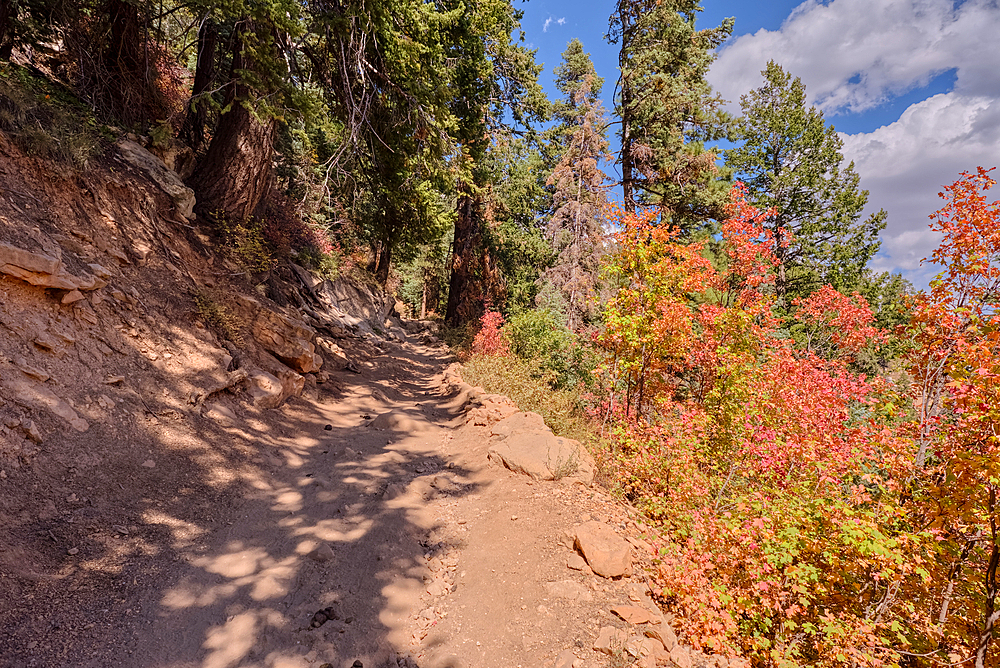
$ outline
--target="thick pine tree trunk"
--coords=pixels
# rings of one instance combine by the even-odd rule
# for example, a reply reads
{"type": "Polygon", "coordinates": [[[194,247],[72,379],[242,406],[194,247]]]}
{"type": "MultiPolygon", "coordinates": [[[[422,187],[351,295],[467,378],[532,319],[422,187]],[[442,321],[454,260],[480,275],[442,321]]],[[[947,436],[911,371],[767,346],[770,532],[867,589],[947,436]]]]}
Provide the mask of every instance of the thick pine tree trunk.
{"type": "Polygon", "coordinates": [[[459,200],[458,213],[455,224],[450,284],[445,322],[450,326],[456,327],[466,323],[475,318],[480,309],[479,299],[481,292],[477,286],[476,270],[478,265],[477,257],[482,242],[481,235],[475,215],[476,199],[472,194],[463,194],[459,200]]]}
{"type": "Polygon", "coordinates": [[[181,136],[194,151],[200,151],[205,140],[204,131],[207,120],[209,101],[204,96],[215,80],[215,58],[218,39],[217,27],[211,18],[206,18],[199,29],[198,40],[198,51],[196,69],[192,92],[192,101],[188,108],[181,132],[181,136]]]}
{"type": "MultiPolygon", "coordinates": [[[[228,220],[245,221],[254,215],[272,184],[272,155],[277,126],[274,118],[261,122],[240,102],[250,97],[250,90],[244,85],[238,83],[233,86],[229,110],[221,116],[207,153],[189,180],[198,197],[197,213],[212,218],[223,217],[228,220]]],[[[232,69],[232,80],[238,80],[238,71],[252,68],[253,64],[244,55],[243,38],[253,30],[249,28],[242,34],[234,38],[232,69]]]]}
{"type": "Polygon", "coordinates": [[[376,279],[383,288],[387,285],[391,261],[392,251],[392,245],[390,241],[383,241],[380,246],[377,263],[374,274],[376,279]]]}

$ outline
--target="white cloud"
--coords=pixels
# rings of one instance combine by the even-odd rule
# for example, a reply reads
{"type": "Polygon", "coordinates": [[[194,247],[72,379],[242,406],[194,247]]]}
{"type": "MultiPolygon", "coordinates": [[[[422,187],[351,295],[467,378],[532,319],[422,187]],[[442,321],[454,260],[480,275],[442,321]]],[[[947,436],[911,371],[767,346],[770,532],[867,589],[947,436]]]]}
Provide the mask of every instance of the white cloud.
{"type": "Polygon", "coordinates": [[[564,17],[556,18],[550,16],[544,21],[542,31],[547,32],[552,23],[556,23],[556,24],[561,26],[565,24],[566,20],[564,17]]]}
{"type": "Polygon", "coordinates": [[[1000,7],[990,0],[968,0],[956,8],[951,0],[834,0],[828,4],[810,0],[797,7],[777,31],[760,30],[755,34],[739,36],[723,47],[710,75],[714,87],[738,109],[739,96],[761,84],[760,72],[771,58],[805,82],[810,100],[828,112],[845,111],[860,112],[878,105],[893,96],[927,84],[934,75],[958,67],[957,91],[973,94],[1000,90],[1000,52],[995,45],[1000,25],[1000,7]]]}
{"type": "Polygon", "coordinates": [[[1000,162],[1000,50],[996,46],[996,35],[1000,33],[1000,7],[994,0],[968,0],[963,3],[941,0],[807,0],[790,14],[779,30],[740,36],[723,47],[710,73],[710,81],[737,113],[739,96],[762,84],[760,72],[771,58],[805,82],[810,101],[829,113],[860,113],[876,107],[898,95],[927,84],[934,76],[949,70],[956,70],[955,89],[911,105],[897,121],[868,133],[843,136],[845,158],[855,161],[864,188],[871,191],[870,209],[886,208],[889,218],[876,268],[901,270],[914,282],[923,285],[935,270],[919,266],[919,260],[931,253],[938,239],[927,229],[928,216],[942,205],[936,194],[963,171],[1000,162]]]}
{"type": "Polygon", "coordinates": [[[882,255],[876,268],[902,270],[916,283],[925,283],[937,270],[930,266],[919,267],[920,258],[928,257],[940,239],[928,229],[929,216],[944,204],[937,196],[944,186],[953,183],[962,171],[973,171],[979,166],[994,167],[1000,157],[1000,99],[982,96],[969,96],[951,92],[933,96],[908,108],[897,121],[868,133],[842,135],[845,158],[854,160],[864,188],[870,190],[872,206],[886,208],[889,214],[889,223],[883,235],[882,255]]]}

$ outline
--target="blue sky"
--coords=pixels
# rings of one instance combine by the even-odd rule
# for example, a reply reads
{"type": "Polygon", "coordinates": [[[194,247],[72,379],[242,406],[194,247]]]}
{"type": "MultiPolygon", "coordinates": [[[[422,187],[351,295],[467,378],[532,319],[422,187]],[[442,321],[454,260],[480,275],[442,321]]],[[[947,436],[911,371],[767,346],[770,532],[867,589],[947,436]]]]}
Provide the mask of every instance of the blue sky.
{"type": "MultiPolygon", "coordinates": [[[[995,0],[851,0],[748,2],[733,0],[704,0],[699,26],[716,26],[726,17],[735,17],[735,35],[721,48],[709,79],[737,114],[739,96],[761,84],[760,71],[771,57],[805,83],[811,104],[817,104],[843,137],[845,158],[853,161],[870,196],[870,210],[886,209],[888,224],[874,268],[901,272],[918,286],[924,286],[936,270],[920,264],[920,259],[930,255],[939,240],[927,229],[928,216],[941,206],[937,193],[963,171],[1000,164],[1000,50],[995,42],[1000,31],[1000,8],[995,0]]],[[[538,49],[537,60],[546,64],[541,81],[552,98],[556,95],[551,76],[569,39],[579,38],[593,57],[598,74],[605,77],[605,106],[610,107],[617,66],[617,52],[603,38],[614,3],[608,0],[514,0],[525,13],[522,25],[528,43],[538,49]]]]}

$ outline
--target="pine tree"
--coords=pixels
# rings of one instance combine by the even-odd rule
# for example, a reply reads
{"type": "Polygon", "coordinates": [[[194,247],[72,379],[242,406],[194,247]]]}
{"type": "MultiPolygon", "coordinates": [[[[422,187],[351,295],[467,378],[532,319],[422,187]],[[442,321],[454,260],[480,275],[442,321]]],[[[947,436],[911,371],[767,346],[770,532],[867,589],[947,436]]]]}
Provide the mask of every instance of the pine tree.
{"type": "Polygon", "coordinates": [[[842,142],[832,125],[827,125],[822,112],[814,106],[807,108],[805,87],[798,77],[793,78],[772,60],[763,71],[765,85],[741,97],[742,116],[735,125],[734,138],[743,144],[726,152],[726,163],[747,186],[749,202],[761,209],[774,208],[776,214],[769,220],[776,238],[777,271],[776,292],[788,303],[794,297],[808,294],[822,283],[829,283],[841,290],[857,289],[866,275],[868,263],[880,247],[879,233],[885,226],[886,214],[883,210],[861,219],[868,200],[868,191],[859,189],[859,177],[852,162],[843,168],[842,142]]]}
{"type": "Polygon", "coordinates": [[[698,30],[695,26],[695,16],[701,9],[699,0],[619,0],[610,20],[608,40],[619,45],[619,79],[617,88],[616,113],[620,118],[622,184],[625,209],[633,213],[638,203],[657,204],[669,225],[689,232],[721,214],[728,188],[718,178],[715,152],[705,149],[705,142],[725,137],[728,118],[721,108],[722,100],[713,93],[706,79],[708,69],[714,59],[713,50],[731,34],[732,20],[728,19],[718,28],[698,30]]]}
{"type": "Polygon", "coordinates": [[[547,113],[547,103],[536,79],[541,68],[534,61],[534,52],[521,45],[520,21],[522,13],[512,7],[510,0],[484,0],[472,3],[449,0],[443,3],[447,10],[459,12],[461,16],[445,31],[451,65],[449,81],[453,95],[451,107],[455,123],[454,136],[462,152],[456,166],[459,170],[457,202],[446,322],[453,327],[477,320],[482,312],[484,302],[492,297],[486,289],[496,271],[496,261],[489,254],[486,242],[487,191],[493,177],[486,168],[489,148],[495,138],[507,132],[504,116],[508,112],[516,125],[544,118],[547,113]],[[511,38],[517,32],[520,38],[511,38]]]}
{"type": "Polygon", "coordinates": [[[561,156],[546,183],[553,188],[553,214],[546,227],[546,234],[556,254],[554,265],[543,274],[543,279],[561,293],[568,325],[574,331],[594,317],[594,295],[604,248],[603,211],[606,201],[604,185],[607,177],[598,165],[601,160],[610,158],[605,130],[607,122],[599,97],[603,81],[596,76],[588,54],[584,53],[579,40],[573,40],[563,54],[563,63],[556,71],[556,85],[567,98],[554,104],[556,118],[560,120],[553,142],[561,148],[561,156]]]}

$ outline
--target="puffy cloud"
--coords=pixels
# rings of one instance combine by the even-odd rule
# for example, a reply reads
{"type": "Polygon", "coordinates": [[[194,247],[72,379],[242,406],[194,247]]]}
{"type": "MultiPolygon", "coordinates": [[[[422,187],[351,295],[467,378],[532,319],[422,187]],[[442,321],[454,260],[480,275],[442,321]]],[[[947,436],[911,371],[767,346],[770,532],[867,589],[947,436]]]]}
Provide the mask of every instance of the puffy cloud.
{"type": "Polygon", "coordinates": [[[845,158],[854,160],[864,188],[871,190],[870,209],[886,208],[889,218],[876,268],[900,270],[916,284],[924,284],[936,270],[918,263],[934,249],[938,238],[927,229],[928,216],[942,205],[936,194],[962,171],[994,166],[1000,158],[1000,51],[995,45],[1000,29],[1000,6],[993,0],[830,0],[809,0],[796,8],[777,31],[763,30],[733,39],[722,48],[708,78],[737,113],[739,96],[763,83],[760,72],[771,58],[805,82],[810,101],[829,114],[845,113],[858,114],[875,108],[901,94],[928,84],[936,75],[953,69],[956,74],[954,89],[911,105],[896,121],[867,133],[843,136],[845,158]]]}
{"type": "Polygon", "coordinates": [[[542,31],[547,32],[550,26],[554,23],[561,26],[565,24],[566,20],[565,17],[557,18],[550,16],[544,21],[542,31]]]}
{"type": "Polygon", "coordinates": [[[952,0],[834,0],[828,4],[810,0],[796,8],[777,31],[760,30],[755,34],[739,36],[723,47],[710,75],[711,84],[737,108],[740,95],[761,85],[760,72],[771,58],[805,82],[810,100],[828,112],[846,111],[858,112],[875,107],[896,95],[925,85],[937,74],[958,67],[957,91],[969,94],[1000,93],[1000,50],[995,48],[996,35],[1000,29],[1000,7],[990,0],[969,0],[956,7],[952,0]]]}
{"type": "Polygon", "coordinates": [[[868,133],[842,135],[845,157],[854,161],[864,187],[871,192],[870,202],[874,208],[885,208],[889,213],[888,227],[883,234],[882,257],[878,259],[877,268],[902,270],[916,283],[924,284],[935,271],[932,267],[919,267],[919,259],[929,256],[939,239],[927,228],[929,216],[944,204],[936,195],[944,186],[956,180],[962,171],[974,171],[977,166],[995,166],[1000,155],[1000,99],[951,92],[933,96],[908,108],[897,121],[868,133]]]}

